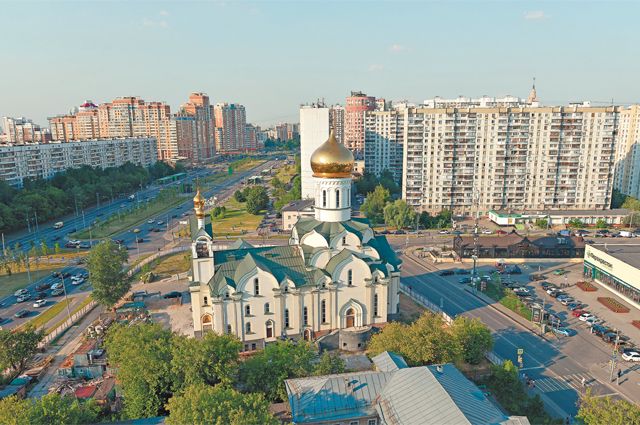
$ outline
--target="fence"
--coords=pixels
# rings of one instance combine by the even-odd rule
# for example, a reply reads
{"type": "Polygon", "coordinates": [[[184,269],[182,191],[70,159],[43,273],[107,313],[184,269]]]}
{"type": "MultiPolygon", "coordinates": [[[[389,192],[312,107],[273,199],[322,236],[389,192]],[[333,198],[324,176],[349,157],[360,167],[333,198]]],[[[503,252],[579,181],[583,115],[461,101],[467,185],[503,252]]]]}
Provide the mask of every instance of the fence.
{"type": "Polygon", "coordinates": [[[148,257],[147,257],[128,271],[127,274],[129,277],[132,276],[141,270],[143,266],[150,263],[155,260],[163,257],[177,253],[189,251],[192,248],[189,245],[185,246],[180,246],[165,250],[155,253],[148,257]]]}
{"type": "Polygon", "coordinates": [[[97,305],[95,301],[91,300],[88,304],[65,320],[62,324],[55,328],[47,335],[43,339],[39,344],[40,349],[45,346],[74,324],[77,321],[90,311],[97,305]]]}

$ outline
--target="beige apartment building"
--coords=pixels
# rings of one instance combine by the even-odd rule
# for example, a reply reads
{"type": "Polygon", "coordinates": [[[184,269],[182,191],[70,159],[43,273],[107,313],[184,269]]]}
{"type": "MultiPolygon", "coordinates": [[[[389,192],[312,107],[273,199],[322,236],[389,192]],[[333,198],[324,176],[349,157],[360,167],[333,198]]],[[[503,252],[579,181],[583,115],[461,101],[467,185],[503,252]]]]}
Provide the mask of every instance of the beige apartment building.
{"type": "Polygon", "coordinates": [[[387,170],[391,172],[397,182],[402,181],[403,167],[403,156],[405,133],[405,122],[406,114],[404,108],[400,108],[387,111],[374,111],[366,113],[365,117],[364,168],[368,172],[380,175],[383,171],[387,170]]]}
{"type": "Polygon", "coordinates": [[[619,122],[618,148],[616,151],[615,165],[616,169],[614,187],[624,194],[632,196],[636,198],[640,198],[640,105],[633,105],[620,111],[619,122]]]}
{"type": "Polygon", "coordinates": [[[360,159],[363,153],[364,147],[365,131],[364,133],[365,112],[376,110],[376,98],[372,96],[368,96],[361,92],[352,91],[350,96],[346,98],[346,105],[344,115],[344,145],[355,154],[356,159],[360,159]]]}
{"type": "Polygon", "coordinates": [[[48,129],[44,129],[32,122],[32,120],[22,117],[18,118],[8,117],[3,117],[0,122],[3,132],[0,136],[0,143],[18,144],[35,143],[46,143],[52,140],[50,132],[48,129]]]}
{"type": "Polygon", "coordinates": [[[217,152],[228,152],[254,150],[258,147],[255,144],[247,145],[245,136],[246,128],[246,114],[245,107],[239,104],[219,103],[214,106],[215,140],[215,148],[217,152]]]}
{"type": "MultiPolygon", "coordinates": [[[[382,114],[380,118],[371,119],[375,124],[371,130],[385,126],[381,139],[400,138],[400,132],[390,123],[401,124],[398,115],[403,114],[403,130],[404,144],[402,173],[403,199],[418,209],[434,213],[449,208],[457,213],[486,212],[492,210],[605,209],[610,207],[614,178],[616,150],[619,146],[621,119],[628,112],[620,107],[593,107],[586,104],[555,107],[541,107],[522,101],[520,106],[503,106],[433,107],[408,107],[396,112],[390,111],[370,114],[382,114]]],[[[374,143],[373,157],[379,156],[381,148],[374,143]]],[[[372,160],[364,164],[367,169],[376,161],[372,160]]]]}
{"type": "Polygon", "coordinates": [[[60,141],[87,140],[100,138],[100,134],[98,118],[98,107],[89,100],[79,106],[76,112],[71,114],[52,117],[48,118],[49,123],[53,140],[60,141]]]}
{"type": "Polygon", "coordinates": [[[192,93],[189,98],[189,102],[182,105],[179,112],[171,116],[170,127],[170,150],[177,152],[173,159],[181,159],[186,160],[192,163],[202,163],[212,158],[215,154],[214,133],[214,119],[213,108],[209,101],[209,97],[203,93],[192,93]]]}

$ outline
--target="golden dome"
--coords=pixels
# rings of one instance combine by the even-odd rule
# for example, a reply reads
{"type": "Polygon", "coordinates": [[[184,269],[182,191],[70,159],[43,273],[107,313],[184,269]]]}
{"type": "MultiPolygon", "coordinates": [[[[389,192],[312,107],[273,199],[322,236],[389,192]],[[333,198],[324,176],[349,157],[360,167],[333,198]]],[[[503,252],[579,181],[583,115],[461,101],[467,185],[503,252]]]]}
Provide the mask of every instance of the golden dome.
{"type": "Polygon", "coordinates": [[[336,140],[333,129],[327,141],[318,147],[312,155],[310,161],[314,177],[329,178],[341,178],[350,177],[354,167],[354,157],[352,153],[336,140]]]}
{"type": "Polygon", "coordinates": [[[202,196],[199,187],[195,196],[193,199],[194,204],[194,208],[196,215],[200,218],[204,217],[204,212],[205,200],[203,196],[202,196]]]}

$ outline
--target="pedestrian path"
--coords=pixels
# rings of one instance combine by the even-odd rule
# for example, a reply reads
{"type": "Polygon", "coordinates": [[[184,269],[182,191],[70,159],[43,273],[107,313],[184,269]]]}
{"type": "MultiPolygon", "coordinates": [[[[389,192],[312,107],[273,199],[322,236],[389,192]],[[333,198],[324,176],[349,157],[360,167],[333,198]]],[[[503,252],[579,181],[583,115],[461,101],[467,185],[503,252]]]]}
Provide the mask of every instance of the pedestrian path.
{"type": "Polygon", "coordinates": [[[577,373],[556,377],[548,377],[535,380],[535,386],[545,393],[568,390],[576,390],[581,391],[583,387],[582,380],[584,379],[585,383],[585,387],[593,387],[600,384],[597,380],[587,373],[577,373]]]}

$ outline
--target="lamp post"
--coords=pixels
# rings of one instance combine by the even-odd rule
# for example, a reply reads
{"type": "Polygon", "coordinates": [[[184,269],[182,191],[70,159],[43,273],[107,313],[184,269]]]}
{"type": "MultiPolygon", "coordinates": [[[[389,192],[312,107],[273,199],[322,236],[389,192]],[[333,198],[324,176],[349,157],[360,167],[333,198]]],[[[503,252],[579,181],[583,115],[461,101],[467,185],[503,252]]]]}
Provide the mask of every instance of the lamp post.
{"type": "Polygon", "coordinates": [[[65,299],[66,307],[68,315],[68,320],[71,321],[71,315],[69,305],[69,301],[67,297],[66,284],[65,286],[64,276],[64,272],[61,272],[61,278],[64,295],[65,299]]]}

